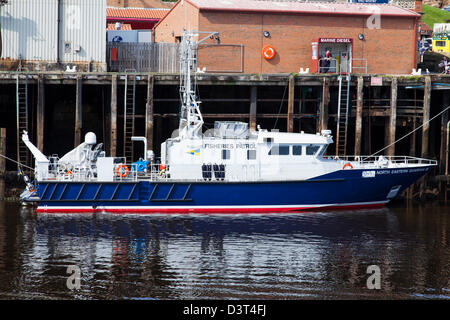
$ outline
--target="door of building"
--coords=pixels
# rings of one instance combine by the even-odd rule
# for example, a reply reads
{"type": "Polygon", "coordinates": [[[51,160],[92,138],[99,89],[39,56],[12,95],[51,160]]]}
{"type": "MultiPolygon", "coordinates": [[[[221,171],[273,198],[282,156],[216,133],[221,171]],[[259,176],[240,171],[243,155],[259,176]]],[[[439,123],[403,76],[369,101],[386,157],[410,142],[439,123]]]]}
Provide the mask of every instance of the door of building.
{"type": "Polygon", "coordinates": [[[325,72],[332,73],[351,73],[352,49],[352,39],[348,38],[319,38],[318,43],[319,61],[319,65],[318,72],[321,73],[325,72]],[[330,62],[329,67],[324,67],[324,63],[327,50],[331,53],[332,57],[330,62]]]}

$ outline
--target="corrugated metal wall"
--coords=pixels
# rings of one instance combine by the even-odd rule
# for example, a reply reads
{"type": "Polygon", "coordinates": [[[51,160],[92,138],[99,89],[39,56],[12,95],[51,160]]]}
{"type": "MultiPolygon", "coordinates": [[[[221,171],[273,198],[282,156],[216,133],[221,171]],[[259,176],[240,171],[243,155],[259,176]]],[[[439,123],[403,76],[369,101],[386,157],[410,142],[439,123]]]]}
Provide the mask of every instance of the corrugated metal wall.
{"type": "Polygon", "coordinates": [[[13,60],[22,59],[27,60],[50,61],[56,61],[57,56],[56,51],[57,34],[56,30],[57,22],[57,11],[56,0],[43,0],[39,1],[19,0],[11,1],[2,8],[1,22],[2,32],[3,49],[2,58],[9,58],[13,60]]]}
{"type": "MultiPolygon", "coordinates": [[[[8,58],[14,60],[20,59],[34,61],[57,62],[57,56],[58,0],[13,0],[2,8],[1,21],[3,44],[2,58],[8,58]]],[[[91,61],[105,63],[106,55],[106,0],[61,0],[60,19],[60,38],[59,55],[61,62],[87,62],[91,61]]]]}
{"type": "Polygon", "coordinates": [[[82,61],[86,61],[105,62],[106,56],[106,0],[62,0],[63,5],[61,14],[62,42],[60,47],[62,52],[61,58],[63,62],[82,61]]]}

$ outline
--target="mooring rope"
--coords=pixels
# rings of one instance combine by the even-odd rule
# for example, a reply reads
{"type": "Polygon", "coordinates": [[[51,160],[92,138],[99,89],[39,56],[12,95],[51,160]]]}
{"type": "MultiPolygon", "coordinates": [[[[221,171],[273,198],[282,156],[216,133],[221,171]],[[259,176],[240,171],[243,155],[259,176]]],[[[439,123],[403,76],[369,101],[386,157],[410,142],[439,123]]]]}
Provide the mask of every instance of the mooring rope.
{"type": "Polygon", "coordinates": [[[33,170],[35,169],[28,166],[14,160],[8,157],[1,154],[0,155],[0,156],[17,164],[22,167],[24,167],[31,170],[33,170]]]}
{"type": "Polygon", "coordinates": [[[279,118],[280,116],[281,111],[284,101],[286,90],[289,84],[289,80],[286,84],[286,85],[284,89],[283,96],[281,101],[280,106],[276,119],[273,129],[275,129],[279,118]]]}
{"type": "Polygon", "coordinates": [[[368,156],[361,161],[363,161],[375,155],[380,152],[385,150],[391,146],[395,144],[405,138],[421,128],[425,125],[433,120],[449,109],[450,109],[450,106],[449,106],[443,110],[433,117],[412,131],[400,138],[395,141],[387,146],[383,148],[369,156],[368,156]]]}

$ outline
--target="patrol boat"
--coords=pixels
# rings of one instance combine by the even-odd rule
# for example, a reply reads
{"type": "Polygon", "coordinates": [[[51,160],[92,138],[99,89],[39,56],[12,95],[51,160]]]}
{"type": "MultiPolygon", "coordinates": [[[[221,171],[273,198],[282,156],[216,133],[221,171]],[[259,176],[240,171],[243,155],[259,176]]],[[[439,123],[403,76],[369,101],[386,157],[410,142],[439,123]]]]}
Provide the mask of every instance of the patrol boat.
{"type": "Polygon", "coordinates": [[[144,142],[142,158],[131,164],[123,157],[108,157],[97,142],[95,133],[87,133],[84,142],[61,158],[55,156],[47,157],[30,142],[27,133],[23,134],[22,139],[35,157],[35,183],[27,181],[27,187],[22,196],[22,201],[32,201],[38,204],[37,213],[60,213],[105,212],[131,214],[138,213],[281,213],[323,209],[377,207],[385,205],[436,165],[436,161],[405,156],[385,157],[366,157],[362,156],[340,157],[324,157],[328,146],[333,142],[330,130],[324,130],[316,134],[269,131],[259,127],[255,130],[249,130],[247,123],[231,121],[216,121],[214,128],[203,132],[203,119],[191,79],[191,72],[196,66],[195,50],[197,45],[208,37],[199,40],[200,32],[184,32],[181,46],[180,65],[181,70],[180,85],[181,105],[179,127],[172,137],[161,144],[161,156],[157,160],[151,150],[147,150],[146,138],[133,136],[132,140],[144,142]]]}

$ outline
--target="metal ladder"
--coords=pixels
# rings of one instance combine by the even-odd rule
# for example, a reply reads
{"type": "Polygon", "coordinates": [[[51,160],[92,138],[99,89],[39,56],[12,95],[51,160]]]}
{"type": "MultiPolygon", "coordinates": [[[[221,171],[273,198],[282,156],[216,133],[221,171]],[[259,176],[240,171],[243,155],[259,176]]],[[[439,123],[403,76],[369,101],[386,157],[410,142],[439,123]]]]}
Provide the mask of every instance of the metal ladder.
{"type": "Polygon", "coordinates": [[[344,76],[340,75],[338,79],[339,81],[338,111],[337,120],[336,153],[337,157],[339,155],[344,156],[346,155],[347,139],[347,133],[349,110],[350,84],[350,75],[346,75],[344,76]]]}
{"type": "Polygon", "coordinates": [[[17,161],[21,164],[29,166],[30,164],[29,162],[30,158],[29,151],[25,144],[21,140],[21,136],[23,133],[23,131],[29,131],[28,102],[28,75],[25,75],[25,79],[21,79],[19,74],[17,74],[16,79],[16,102],[17,140],[17,161]]]}
{"type": "Polygon", "coordinates": [[[135,129],[135,110],[136,88],[136,76],[132,76],[130,80],[128,75],[125,76],[124,103],[124,143],[123,154],[126,158],[126,160],[132,162],[133,160],[133,143],[130,138],[134,135],[135,129]]]}

